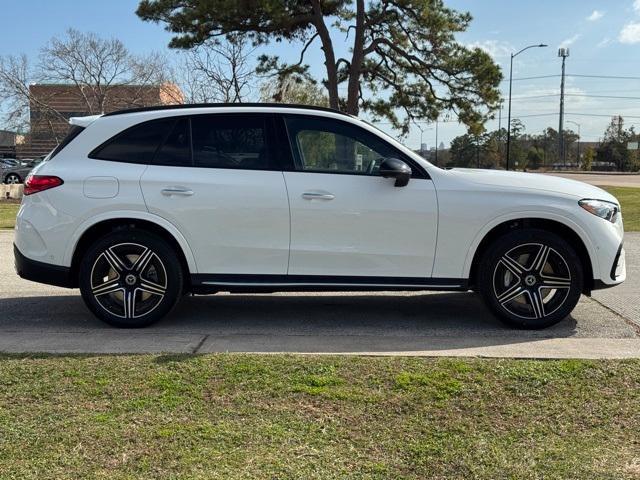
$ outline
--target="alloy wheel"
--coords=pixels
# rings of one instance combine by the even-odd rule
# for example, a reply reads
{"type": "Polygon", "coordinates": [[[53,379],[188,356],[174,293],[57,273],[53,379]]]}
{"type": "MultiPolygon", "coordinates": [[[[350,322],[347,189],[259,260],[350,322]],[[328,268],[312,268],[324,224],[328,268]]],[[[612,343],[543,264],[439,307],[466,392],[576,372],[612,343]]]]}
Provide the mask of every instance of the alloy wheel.
{"type": "Polygon", "coordinates": [[[21,183],[20,180],[20,179],[17,175],[13,174],[11,174],[7,176],[5,182],[7,184],[17,184],[21,183]]]}
{"type": "Polygon", "coordinates": [[[158,255],[149,248],[136,243],[121,243],[105,249],[97,258],[94,263],[91,271],[90,284],[91,292],[99,306],[114,316],[129,319],[138,318],[148,314],[160,305],[166,294],[168,281],[166,268],[158,255]]]}
{"type": "Polygon", "coordinates": [[[542,243],[525,243],[512,248],[499,258],[493,273],[493,292],[498,303],[508,312],[520,318],[533,319],[542,319],[552,314],[560,308],[568,298],[572,282],[571,272],[566,261],[558,251],[542,243]]]}

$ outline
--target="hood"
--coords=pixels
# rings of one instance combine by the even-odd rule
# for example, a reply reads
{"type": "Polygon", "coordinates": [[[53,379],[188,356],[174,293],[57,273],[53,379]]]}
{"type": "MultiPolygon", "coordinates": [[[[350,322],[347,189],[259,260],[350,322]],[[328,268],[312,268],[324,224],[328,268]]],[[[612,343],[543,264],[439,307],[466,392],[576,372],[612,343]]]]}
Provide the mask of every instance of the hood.
{"type": "Polygon", "coordinates": [[[543,191],[573,196],[580,199],[589,198],[603,200],[619,204],[616,198],[601,188],[582,182],[551,175],[497,170],[455,168],[449,171],[458,178],[474,183],[491,186],[518,189],[523,189],[543,191]]]}

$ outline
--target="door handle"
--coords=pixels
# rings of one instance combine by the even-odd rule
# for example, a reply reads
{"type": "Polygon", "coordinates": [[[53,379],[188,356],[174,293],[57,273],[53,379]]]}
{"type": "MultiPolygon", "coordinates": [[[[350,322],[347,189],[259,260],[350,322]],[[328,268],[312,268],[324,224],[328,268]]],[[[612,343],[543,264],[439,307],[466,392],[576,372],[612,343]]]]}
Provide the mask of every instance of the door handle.
{"type": "Polygon", "coordinates": [[[194,194],[193,190],[187,188],[181,187],[168,187],[161,190],[162,195],[167,196],[171,196],[175,195],[180,196],[191,196],[194,194]]]}
{"type": "Polygon", "coordinates": [[[311,192],[306,192],[302,194],[302,198],[309,200],[315,200],[313,199],[322,200],[332,200],[336,197],[334,195],[329,193],[311,192]]]}

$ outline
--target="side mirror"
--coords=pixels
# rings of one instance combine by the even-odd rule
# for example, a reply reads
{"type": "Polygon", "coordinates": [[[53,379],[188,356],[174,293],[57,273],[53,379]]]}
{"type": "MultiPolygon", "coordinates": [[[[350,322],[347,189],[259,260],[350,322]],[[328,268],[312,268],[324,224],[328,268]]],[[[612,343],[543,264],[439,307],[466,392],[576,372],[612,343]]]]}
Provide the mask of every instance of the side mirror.
{"type": "Polygon", "coordinates": [[[411,177],[412,171],[410,167],[404,162],[396,158],[386,158],[379,167],[379,172],[382,177],[387,178],[396,178],[395,187],[403,187],[407,185],[411,177]]]}

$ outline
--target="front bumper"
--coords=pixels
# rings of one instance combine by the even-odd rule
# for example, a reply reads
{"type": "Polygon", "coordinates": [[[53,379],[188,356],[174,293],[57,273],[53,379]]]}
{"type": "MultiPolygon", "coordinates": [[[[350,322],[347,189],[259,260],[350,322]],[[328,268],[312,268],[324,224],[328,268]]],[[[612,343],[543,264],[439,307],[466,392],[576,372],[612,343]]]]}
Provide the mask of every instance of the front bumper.
{"type": "Polygon", "coordinates": [[[57,286],[71,288],[75,287],[74,282],[72,281],[70,268],[37,261],[25,257],[14,243],[14,249],[15,267],[19,276],[24,279],[40,283],[57,286]]]}
{"type": "Polygon", "coordinates": [[[596,278],[593,283],[592,290],[600,290],[614,287],[623,282],[626,278],[626,268],[625,251],[622,243],[621,243],[616,253],[609,274],[608,272],[609,278],[607,280],[615,283],[607,283],[596,278]]]}

